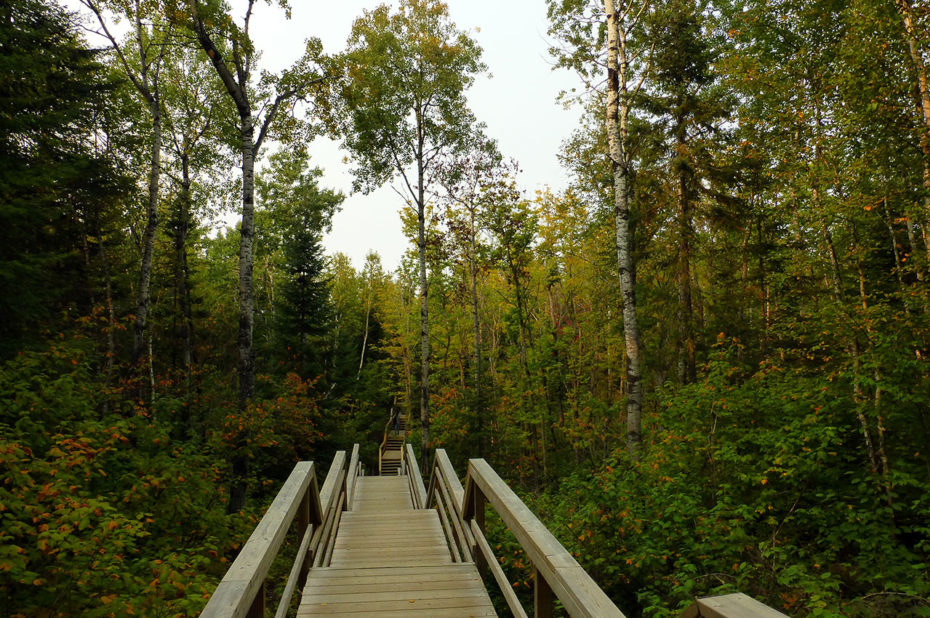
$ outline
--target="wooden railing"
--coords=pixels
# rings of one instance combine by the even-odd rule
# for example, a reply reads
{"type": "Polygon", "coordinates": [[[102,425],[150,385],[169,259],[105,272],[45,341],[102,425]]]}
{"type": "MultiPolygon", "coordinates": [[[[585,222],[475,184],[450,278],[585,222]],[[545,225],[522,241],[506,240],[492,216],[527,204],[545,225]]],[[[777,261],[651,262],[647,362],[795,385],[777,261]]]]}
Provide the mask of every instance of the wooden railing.
{"type": "Polygon", "coordinates": [[[513,591],[484,535],[485,506],[489,505],[496,511],[505,525],[521,545],[534,569],[534,614],[537,618],[553,616],[554,602],[557,598],[571,616],[596,618],[623,617],[622,613],[587,573],[520,499],[483,459],[473,459],[469,461],[462,507],[463,517],[468,523],[482,557],[482,562],[495,571],[495,579],[501,587],[514,616],[527,616],[515,595],[508,595],[504,590],[513,591]]]}
{"type": "Polygon", "coordinates": [[[459,562],[475,562],[483,572],[490,571],[514,616],[520,618],[528,616],[485,536],[485,509],[488,504],[498,513],[501,519],[523,548],[535,571],[534,617],[553,616],[555,599],[559,600],[572,617],[623,618],[623,614],[541,522],[482,458],[469,460],[466,482],[464,489],[445,451],[437,448],[426,503],[438,509],[453,559],[459,562]]]}
{"type": "Polygon", "coordinates": [[[201,616],[215,618],[264,617],[266,612],[266,595],[268,573],[293,522],[297,519],[297,534],[302,539],[275,614],[276,618],[286,617],[295,590],[304,585],[310,568],[329,564],[342,511],[352,504],[356,477],[362,473],[358,458],[359,445],[355,445],[348,463],[345,451],[336,452],[322,488],[318,488],[315,462],[299,462],[294,469],[209,600],[201,616]]]}
{"type": "Polygon", "coordinates": [[[721,596],[700,598],[680,615],[681,618],[788,618],[786,615],[742,593],[736,593],[721,596]]]}
{"type": "MultiPolygon", "coordinates": [[[[457,562],[475,562],[482,574],[491,573],[514,617],[527,618],[528,614],[515,593],[485,535],[485,512],[487,505],[493,508],[524,550],[534,570],[534,606],[532,614],[535,618],[549,617],[554,614],[556,598],[560,601],[567,613],[574,618],[623,618],[623,614],[596,583],[521,500],[483,459],[470,459],[464,489],[445,451],[437,448],[426,501],[427,506],[438,510],[453,560],[457,562]]],[[[680,618],[788,618],[777,611],[742,593],[699,599],[682,614],[680,618]]]]}
{"type": "Polygon", "coordinates": [[[438,511],[452,557],[454,562],[474,562],[474,553],[475,541],[468,524],[464,519],[462,510],[464,491],[445,450],[437,449],[434,455],[434,464],[431,473],[426,503],[435,507],[438,511]]]}
{"type": "Polygon", "coordinates": [[[407,477],[412,502],[415,509],[423,509],[428,508],[427,503],[427,494],[416,458],[414,452],[413,446],[408,443],[404,443],[403,456],[401,468],[401,474],[407,477]]]}
{"type": "Polygon", "coordinates": [[[388,439],[392,431],[392,426],[399,414],[396,404],[396,396],[390,411],[389,418],[384,428],[382,440],[378,448],[378,465],[379,475],[381,472],[382,457],[385,450],[388,439]]]}

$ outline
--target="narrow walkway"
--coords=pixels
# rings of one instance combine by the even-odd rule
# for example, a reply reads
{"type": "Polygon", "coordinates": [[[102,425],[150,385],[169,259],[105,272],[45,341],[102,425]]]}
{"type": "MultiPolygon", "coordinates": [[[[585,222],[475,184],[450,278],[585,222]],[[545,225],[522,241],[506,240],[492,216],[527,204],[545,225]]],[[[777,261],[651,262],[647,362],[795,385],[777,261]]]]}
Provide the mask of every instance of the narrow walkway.
{"type": "Polygon", "coordinates": [[[380,448],[379,471],[380,476],[390,476],[400,474],[402,465],[403,449],[406,436],[406,415],[398,415],[393,417],[386,430],[384,438],[380,448]]]}
{"type": "Polygon", "coordinates": [[[321,615],[378,616],[423,616],[438,617],[496,616],[488,594],[473,563],[453,563],[436,509],[413,510],[406,477],[360,477],[357,482],[353,510],[342,514],[330,566],[311,569],[298,612],[301,617],[321,615]]]}

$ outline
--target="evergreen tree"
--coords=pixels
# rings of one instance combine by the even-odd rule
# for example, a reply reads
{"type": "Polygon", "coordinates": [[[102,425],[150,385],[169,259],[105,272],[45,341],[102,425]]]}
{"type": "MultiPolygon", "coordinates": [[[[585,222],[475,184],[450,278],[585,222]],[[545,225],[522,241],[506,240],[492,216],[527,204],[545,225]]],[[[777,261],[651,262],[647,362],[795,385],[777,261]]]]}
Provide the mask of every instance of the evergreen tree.
{"type": "Polygon", "coordinates": [[[256,258],[264,268],[258,279],[259,328],[267,329],[268,336],[258,338],[272,344],[261,356],[278,359],[282,353],[286,354],[282,366],[308,379],[319,377],[325,372],[326,352],[323,335],[332,328],[328,285],[325,274],[326,262],[321,242],[323,233],[329,229],[331,218],[343,200],[343,194],[319,187],[318,180],[323,173],[317,168],[309,168],[309,157],[303,148],[281,150],[271,156],[269,169],[258,177],[257,186],[261,206],[257,214],[259,231],[256,240],[256,258]]]}
{"type": "Polygon", "coordinates": [[[91,50],[82,44],[68,15],[35,0],[0,5],[0,231],[0,356],[7,356],[17,350],[28,330],[43,326],[60,311],[76,311],[93,296],[86,281],[97,231],[91,228],[112,215],[100,213],[110,209],[125,190],[109,159],[94,150],[91,138],[95,129],[95,118],[104,113],[107,99],[116,86],[91,50]]]}

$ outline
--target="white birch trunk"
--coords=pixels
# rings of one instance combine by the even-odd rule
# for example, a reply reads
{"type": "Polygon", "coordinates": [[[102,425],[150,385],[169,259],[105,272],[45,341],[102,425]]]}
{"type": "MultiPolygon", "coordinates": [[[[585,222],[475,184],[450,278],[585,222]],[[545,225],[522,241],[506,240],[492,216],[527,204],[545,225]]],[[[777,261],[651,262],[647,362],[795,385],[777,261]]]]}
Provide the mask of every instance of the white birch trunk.
{"type": "Polygon", "coordinates": [[[638,459],[642,436],[641,415],[642,411],[641,356],[634,283],[634,269],[631,251],[631,237],[629,203],[629,185],[630,163],[626,153],[626,142],[629,105],[627,94],[628,65],[626,58],[625,41],[621,41],[621,31],[614,0],[605,0],[608,38],[608,95],[606,116],[609,151],[613,173],[614,189],[617,258],[622,300],[624,336],[627,359],[627,447],[632,459],[638,459]]]}

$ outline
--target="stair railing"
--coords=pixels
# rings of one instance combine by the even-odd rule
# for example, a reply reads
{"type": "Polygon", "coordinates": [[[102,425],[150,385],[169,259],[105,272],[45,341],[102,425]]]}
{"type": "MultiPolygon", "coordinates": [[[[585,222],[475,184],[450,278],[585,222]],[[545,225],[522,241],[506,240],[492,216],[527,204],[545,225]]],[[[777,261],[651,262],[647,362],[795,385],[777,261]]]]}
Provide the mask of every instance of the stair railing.
{"type": "Polygon", "coordinates": [[[269,571],[295,519],[301,542],[274,616],[281,618],[287,615],[294,592],[305,584],[310,567],[329,565],[342,511],[353,501],[355,477],[361,473],[358,457],[358,445],[354,445],[349,465],[344,451],[337,451],[326,477],[322,489],[318,488],[315,463],[308,461],[297,463],[272,503],[219,584],[201,614],[201,618],[256,618],[265,616],[269,571]]]}
{"type": "Polygon", "coordinates": [[[445,450],[437,449],[434,456],[434,464],[431,473],[426,503],[437,509],[453,561],[458,562],[474,562],[473,548],[475,542],[468,525],[464,519],[462,510],[464,491],[445,450]]]}
{"type": "MultiPolygon", "coordinates": [[[[470,459],[465,484],[463,488],[445,451],[437,448],[428,493],[428,505],[438,509],[453,560],[467,562],[473,559],[482,574],[491,573],[515,618],[527,618],[528,614],[515,593],[485,535],[485,511],[488,506],[493,508],[524,550],[534,570],[534,606],[532,614],[536,618],[553,616],[556,598],[560,601],[568,614],[574,618],[623,618],[623,614],[597,584],[484,459],[470,459]]],[[[783,614],[744,594],[739,593],[699,599],[682,614],[680,618],[788,618],[783,614]]]]}
{"type": "Polygon", "coordinates": [[[406,476],[414,509],[423,509],[427,508],[427,494],[413,448],[412,444],[406,443],[403,446],[403,455],[401,469],[401,475],[406,476]]]}
{"type": "Polygon", "coordinates": [[[485,536],[485,509],[487,504],[496,510],[504,523],[523,548],[535,571],[534,617],[548,617],[553,615],[556,597],[572,617],[623,618],[623,614],[551,533],[483,459],[469,460],[466,482],[463,487],[444,449],[436,449],[426,503],[438,510],[453,560],[457,562],[474,562],[483,573],[490,571],[513,615],[518,618],[528,618],[527,614],[485,536]]]}
{"type": "Polygon", "coordinates": [[[571,616],[596,618],[623,617],[622,613],[590,576],[523,502],[483,459],[470,459],[468,466],[462,512],[475,540],[476,553],[481,553],[483,563],[491,568],[514,615],[526,616],[515,595],[507,595],[507,590],[513,592],[485,536],[485,509],[488,504],[493,508],[524,550],[534,569],[534,616],[539,617],[553,616],[554,602],[557,598],[571,616]]]}
{"type": "Polygon", "coordinates": [[[379,474],[381,474],[382,462],[382,458],[386,448],[387,442],[390,436],[392,426],[399,414],[396,405],[396,397],[392,405],[389,417],[383,432],[383,437],[378,449],[378,466],[379,474]]]}

